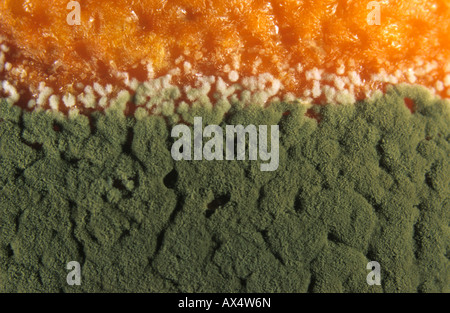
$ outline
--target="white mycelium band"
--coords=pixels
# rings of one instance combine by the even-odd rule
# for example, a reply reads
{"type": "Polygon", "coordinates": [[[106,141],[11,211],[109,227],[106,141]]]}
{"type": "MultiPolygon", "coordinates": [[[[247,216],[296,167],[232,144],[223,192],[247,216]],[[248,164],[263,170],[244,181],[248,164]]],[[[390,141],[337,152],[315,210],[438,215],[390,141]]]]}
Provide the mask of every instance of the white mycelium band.
{"type": "MultiPolygon", "coordinates": [[[[199,105],[209,107],[214,105],[222,107],[226,111],[234,102],[264,106],[280,101],[299,101],[305,103],[314,103],[319,99],[328,103],[351,104],[356,103],[356,94],[362,92],[368,98],[377,88],[382,83],[393,84],[404,83],[415,84],[419,78],[435,76],[438,70],[444,71],[445,75],[443,81],[437,80],[434,86],[427,86],[432,93],[445,91],[444,95],[450,97],[450,63],[440,70],[436,61],[426,63],[418,59],[415,66],[405,71],[398,70],[393,74],[389,74],[383,69],[371,76],[370,81],[364,81],[356,71],[352,70],[347,71],[345,65],[341,62],[335,73],[329,73],[316,67],[306,71],[301,63],[294,68],[290,68],[285,64],[280,66],[286,70],[286,83],[292,77],[302,75],[306,83],[300,94],[288,92],[282,82],[268,73],[257,74],[261,61],[257,59],[254,64],[253,75],[244,77],[239,74],[240,62],[225,66],[220,76],[207,76],[197,71],[181,55],[175,62],[178,67],[171,70],[166,75],[154,78],[151,64],[145,65],[149,74],[148,80],[143,82],[130,78],[128,73],[120,72],[114,74],[123,81],[123,86],[102,85],[97,82],[86,86],[81,83],[75,83],[75,91],[59,94],[42,82],[35,86],[30,86],[29,90],[34,97],[28,101],[28,109],[60,110],[64,109],[70,113],[77,113],[80,108],[97,109],[104,109],[118,104],[124,108],[132,100],[138,109],[147,113],[169,116],[185,111],[188,107],[199,105]],[[180,86],[173,82],[184,75],[193,75],[197,78],[192,85],[180,86]]],[[[0,97],[5,97],[10,104],[18,103],[20,96],[17,86],[29,75],[23,66],[14,67],[8,60],[9,48],[0,36],[0,77],[5,77],[0,83],[0,97]]]]}

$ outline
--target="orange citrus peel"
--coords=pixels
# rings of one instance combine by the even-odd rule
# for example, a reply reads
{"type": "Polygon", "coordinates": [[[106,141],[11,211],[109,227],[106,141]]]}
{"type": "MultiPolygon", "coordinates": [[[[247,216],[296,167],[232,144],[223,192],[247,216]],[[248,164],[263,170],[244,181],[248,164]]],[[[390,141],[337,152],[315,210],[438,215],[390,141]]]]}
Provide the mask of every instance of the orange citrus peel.
{"type": "Polygon", "coordinates": [[[298,99],[313,103],[351,103],[369,96],[376,90],[383,90],[387,84],[409,83],[423,85],[442,98],[450,98],[450,0],[379,1],[379,25],[367,21],[377,6],[371,6],[369,1],[332,0],[314,1],[279,0],[252,0],[214,1],[199,0],[79,1],[80,25],[70,25],[66,18],[75,8],[67,8],[68,1],[56,0],[49,2],[38,0],[5,0],[0,2],[0,97],[8,97],[23,107],[51,109],[66,111],[70,109],[102,109],[108,107],[113,99],[125,97],[130,107],[141,106],[154,114],[162,112],[161,105],[170,100],[175,108],[181,103],[189,105],[205,96],[212,101],[244,100],[265,105],[276,99],[298,99]]]}

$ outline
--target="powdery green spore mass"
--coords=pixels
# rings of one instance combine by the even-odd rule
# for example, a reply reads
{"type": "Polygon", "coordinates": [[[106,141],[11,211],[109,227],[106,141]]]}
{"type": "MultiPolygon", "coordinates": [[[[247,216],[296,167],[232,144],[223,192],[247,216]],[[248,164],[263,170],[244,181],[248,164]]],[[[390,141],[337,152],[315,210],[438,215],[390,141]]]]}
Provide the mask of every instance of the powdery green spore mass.
{"type": "Polygon", "coordinates": [[[450,166],[450,118],[448,102],[436,99],[420,88],[400,87],[353,106],[327,106],[317,109],[321,116],[321,122],[305,117],[306,107],[297,103],[281,103],[265,109],[234,105],[227,114],[215,108],[185,110],[182,119],[191,124],[194,116],[202,116],[205,124],[280,125],[280,165],[276,172],[261,172],[256,161],[173,161],[169,152],[174,139],[170,135],[171,124],[159,116],[126,117],[119,111],[67,117],[47,112],[25,112],[2,101],[0,114],[0,292],[400,292],[449,292],[450,278],[450,166]],[[82,286],[68,286],[66,263],[77,260],[82,266],[82,286]],[[381,286],[369,286],[366,282],[368,261],[378,261],[381,266],[381,286]],[[404,96],[413,99],[417,110],[412,115],[404,103],[404,96]]]}

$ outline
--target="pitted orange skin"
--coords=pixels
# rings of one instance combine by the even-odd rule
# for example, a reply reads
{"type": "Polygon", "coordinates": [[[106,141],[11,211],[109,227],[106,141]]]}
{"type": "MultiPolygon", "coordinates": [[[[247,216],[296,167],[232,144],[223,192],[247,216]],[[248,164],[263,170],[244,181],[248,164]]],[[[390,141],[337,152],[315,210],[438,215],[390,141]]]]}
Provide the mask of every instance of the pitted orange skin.
{"type": "MultiPolygon", "coordinates": [[[[191,64],[193,69],[206,75],[220,75],[228,64],[233,70],[237,61],[240,77],[254,75],[255,60],[261,58],[262,64],[256,69],[257,73],[269,72],[285,85],[284,91],[299,94],[310,84],[303,76],[292,70],[301,62],[305,71],[315,67],[335,74],[341,62],[346,66],[346,71],[354,70],[360,74],[364,84],[373,89],[380,88],[380,84],[371,81],[370,76],[383,68],[389,74],[415,67],[418,59],[428,62],[437,61],[438,69],[426,77],[419,78],[416,83],[431,87],[439,80],[445,80],[445,67],[450,61],[450,0],[414,0],[381,1],[381,25],[369,25],[366,20],[370,11],[367,7],[368,1],[323,0],[319,1],[271,0],[208,0],[81,0],[81,25],[69,26],[65,19],[70,12],[66,7],[69,0],[2,0],[0,4],[0,31],[11,48],[8,61],[14,66],[22,65],[29,75],[16,80],[23,88],[43,82],[62,94],[70,90],[70,85],[80,82],[120,85],[122,81],[113,74],[117,71],[125,72],[142,81],[148,78],[147,68],[142,63],[151,62],[156,78],[181,65],[175,61],[181,54],[191,64]]],[[[194,72],[177,78],[180,84],[190,83],[196,78],[194,72]]],[[[437,93],[447,97],[447,88],[437,93]]],[[[4,70],[0,75],[0,80],[6,79],[4,70]]]]}

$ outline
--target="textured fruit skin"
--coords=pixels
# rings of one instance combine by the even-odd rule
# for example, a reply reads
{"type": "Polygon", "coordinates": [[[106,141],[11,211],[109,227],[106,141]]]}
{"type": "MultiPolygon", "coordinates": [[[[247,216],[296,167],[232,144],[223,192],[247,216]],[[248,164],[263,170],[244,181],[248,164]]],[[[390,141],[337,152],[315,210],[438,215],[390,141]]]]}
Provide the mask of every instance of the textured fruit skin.
{"type": "MultiPolygon", "coordinates": [[[[429,74],[412,80],[416,83],[435,89],[437,80],[443,82],[450,69],[446,67],[450,59],[450,6],[448,0],[391,1],[388,5],[380,2],[380,25],[369,25],[367,18],[371,11],[366,1],[344,1],[340,0],[310,1],[281,0],[277,1],[223,1],[185,0],[169,1],[143,0],[135,1],[117,0],[81,1],[81,24],[77,26],[68,25],[65,18],[69,13],[66,0],[55,0],[50,3],[37,0],[7,0],[0,3],[0,33],[6,36],[13,50],[20,51],[21,55],[10,60],[13,66],[23,65],[28,74],[23,80],[22,88],[45,82],[57,92],[72,92],[71,85],[81,82],[86,85],[97,83],[123,87],[123,77],[117,77],[118,72],[125,72],[143,82],[150,76],[161,76],[176,68],[184,70],[186,61],[189,70],[174,79],[182,85],[195,82],[199,72],[203,75],[227,76],[226,67],[237,70],[241,77],[266,72],[281,80],[286,90],[302,96],[306,88],[312,88],[312,83],[296,70],[299,62],[305,71],[317,68],[327,73],[336,73],[344,64],[346,73],[354,71],[360,75],[363,84],[371,90],[381,88],[383,84],[373,80],[372,75],[384,70],[389,75],[394,75],[398,69],[406,74],[410,70],[418,72],[433,67],[429,74]],[[149,73],[148,64],[153,69],[149,73]]],[[[365,98],[364,88],[355,85],[356,98],[365,98]]],[[[447,86],[436,93],[443,97],[449,97],[447,86]]],[[[398,82],[408,82],[408,75],[402,74],[398,82]]]]}
{"type": "Polygon", "coordinates": [[[386,94],[352,106],[329,106],[314,108],[321,121],[305,116],[308,108],[297,103],[284,103],[264,109],[254,106],[243,108],[234,107],[225,115],[216,108],[191,108],[182,118],[191,125],[195,116],[202,116],[206,124],[280,125],[280,166],[276,172],[261,172],[257,161],[173,161],[170,154],[171,142],[170,125],[160,116],[125,117],[121,111],[110,111],[68,118],[60,114],[44,112],[26,112],[3,101],[0,106],[0,292],[363,292],[448,292],[450,234],[449,230],[450,128],[449,103],[432,97],[422,89],[407,87],[388,90],[386,94]],[[68,286],[66,264],[77,260],[82,266],[82,286],[68,286]],[[366,282],[368,261],[378,261],[381,267],[381,286],[369,286],[366,282]],[[407,107],[406,96],[415,103],[414,113],[407,107]]]}

